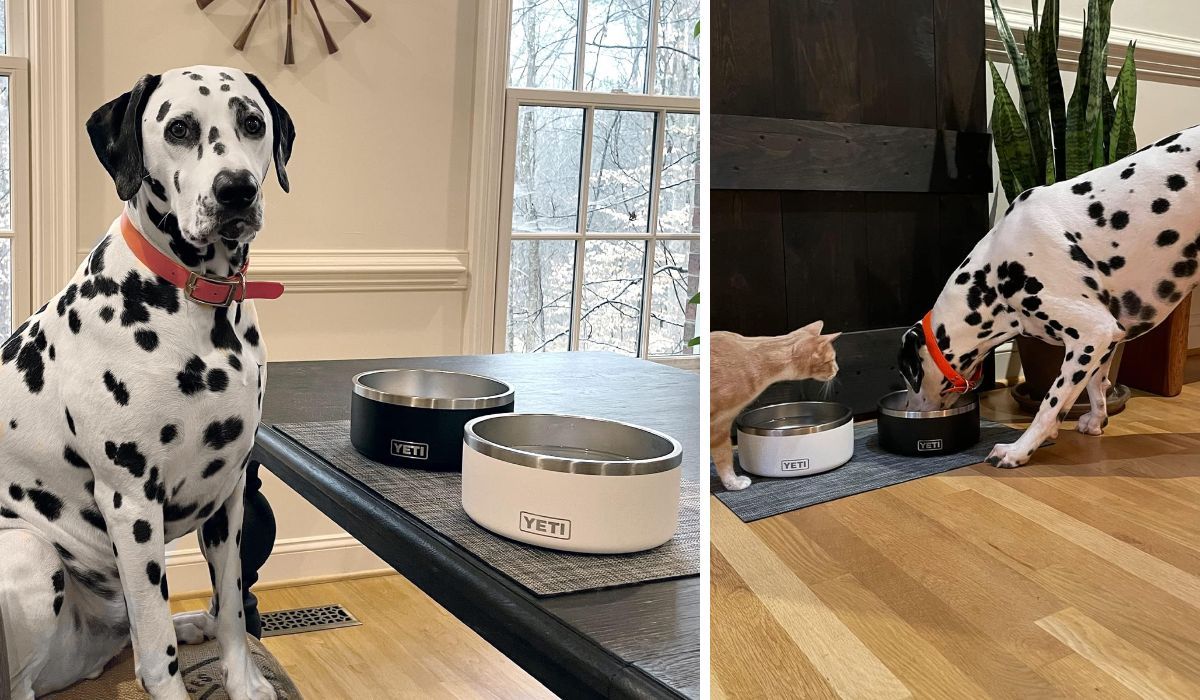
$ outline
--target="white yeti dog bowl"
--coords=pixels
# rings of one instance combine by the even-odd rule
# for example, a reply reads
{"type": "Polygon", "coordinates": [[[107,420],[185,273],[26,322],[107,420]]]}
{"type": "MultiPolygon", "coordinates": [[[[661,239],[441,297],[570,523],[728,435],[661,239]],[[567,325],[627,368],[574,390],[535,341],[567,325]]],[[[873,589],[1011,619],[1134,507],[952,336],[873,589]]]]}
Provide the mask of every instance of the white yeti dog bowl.
{"type": "Polygon", "coordinates": [[[622,422],[565,415],[507,413],[476,418],[465,425],[462,467],[462,505],[470,519],[492,532],[525,543],[559,550],[590,553],[629,553],[657,547],[671,539],[677,527],[682,457],[681,444],[667,435],[622,422]]]}
{"type": "Polygon", "coordinates": [[[829,402],[792,402],[766,406],[743,413],[737,421],[739,460],[743,470],[752,474],[769,477],[793,477],[822,473],[841,466],[851,459],[854,449],[854,429],[851,409],[841,404],[829,402]]]}

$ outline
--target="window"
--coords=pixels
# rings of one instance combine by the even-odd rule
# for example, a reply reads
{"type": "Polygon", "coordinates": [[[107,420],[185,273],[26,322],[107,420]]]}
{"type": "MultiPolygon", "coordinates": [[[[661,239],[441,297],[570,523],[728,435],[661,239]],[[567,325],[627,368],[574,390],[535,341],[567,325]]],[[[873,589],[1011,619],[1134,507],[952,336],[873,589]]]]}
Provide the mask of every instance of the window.
{"type": "Polygon", "coordinates": [[[28,60],[16,54],[23,43],[15,30],[23,23],[23,2],[0,0],[0,343],[10,335],[15,324],[31,312],[29,297],[30,272],[27,198],[28,178],[27,144],[28,138],[28,60]]]}
{"type": "Polygon", "coordinates": [[[689,303],[699,288],[699,256],[699,0],[512,0],[508,88],[506,92],[500,255],[494,347],[497,351],[528,352],[575,350],[607,350],[640,357],[676,357],[694,354],[689,342],[695,334],[695,306],[689,303]]]}

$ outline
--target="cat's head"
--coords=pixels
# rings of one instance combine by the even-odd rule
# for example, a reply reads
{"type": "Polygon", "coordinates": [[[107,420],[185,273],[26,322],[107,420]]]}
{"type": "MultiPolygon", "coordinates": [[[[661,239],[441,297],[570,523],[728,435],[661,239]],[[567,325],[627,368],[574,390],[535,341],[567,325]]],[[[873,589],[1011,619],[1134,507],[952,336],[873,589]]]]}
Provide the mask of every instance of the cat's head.
{"type": "Polygon", "coordinates": [[[806,367],[805,374],[810,378],[820,381],[831,381],[838,372],[835,349],[832,342],[842,334],[838,333],[822,335],[823,321],[818,321],[792,332],[792,335],[798,339],[793,348],[795,364],[806,367]]]}
{"type": "Polygon", "coordinates": [[[947,408],[957,400],[958,394],[943,394],[943,375],[932,359],[928,350],[923,329],[918,323],[907,330],[902,337],[898,360],[898,368],[908,388],[907,410],[924,411],[947,408]]]}

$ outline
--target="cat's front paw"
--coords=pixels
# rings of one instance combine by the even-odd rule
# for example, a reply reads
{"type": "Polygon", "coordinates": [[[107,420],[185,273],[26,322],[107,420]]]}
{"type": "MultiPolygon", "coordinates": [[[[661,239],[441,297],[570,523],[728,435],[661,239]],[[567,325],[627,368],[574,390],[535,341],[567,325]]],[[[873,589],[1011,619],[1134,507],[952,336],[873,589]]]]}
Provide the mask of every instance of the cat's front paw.
{"type": "Polygon", "coordinates": [[[746,489],[751,483],[750,477],[733,475],[727,478],[722,477],[722,482],[725,489],[729,491],[736,491],[746,489]]]}

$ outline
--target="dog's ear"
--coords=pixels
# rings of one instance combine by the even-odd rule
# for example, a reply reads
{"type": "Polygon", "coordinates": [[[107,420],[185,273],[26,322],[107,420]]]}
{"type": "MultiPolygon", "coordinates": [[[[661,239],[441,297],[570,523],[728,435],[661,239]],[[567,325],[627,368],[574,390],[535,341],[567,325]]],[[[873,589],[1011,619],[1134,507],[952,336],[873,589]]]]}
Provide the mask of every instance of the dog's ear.
{"type": "Polygon", "coordinates": [[[97,109],[87,121],[87,130],[98,159],[113,179],[120,199],[126,201],[132,199],[140,188],[142,179],[145,174],[141,136],[141,119],[149,97],[160,83],[161,76],[148,74],[140,78],[131,90],[97,109]]]}
{"type": "Polygon", "coordinates": [[[263,83],[255,74],[246,73],[247,77],[258,90],[266,102],[271,113],[273,128],[273,160],[280,186],[286,192],[290,191],[289,182],[285,167],[290,157],[295,136],[294,124],[287,110],[275,100],[263,83]]]}
{"type": "Polygon", "coordinates": [[[920,391],[923,379],[923,365],[919,353],[920,349],[924,344],[924,334],[920,325],[914,325],[904,333],[898,357],[898,369],[911,390],[916,392],[920,391]]]}

